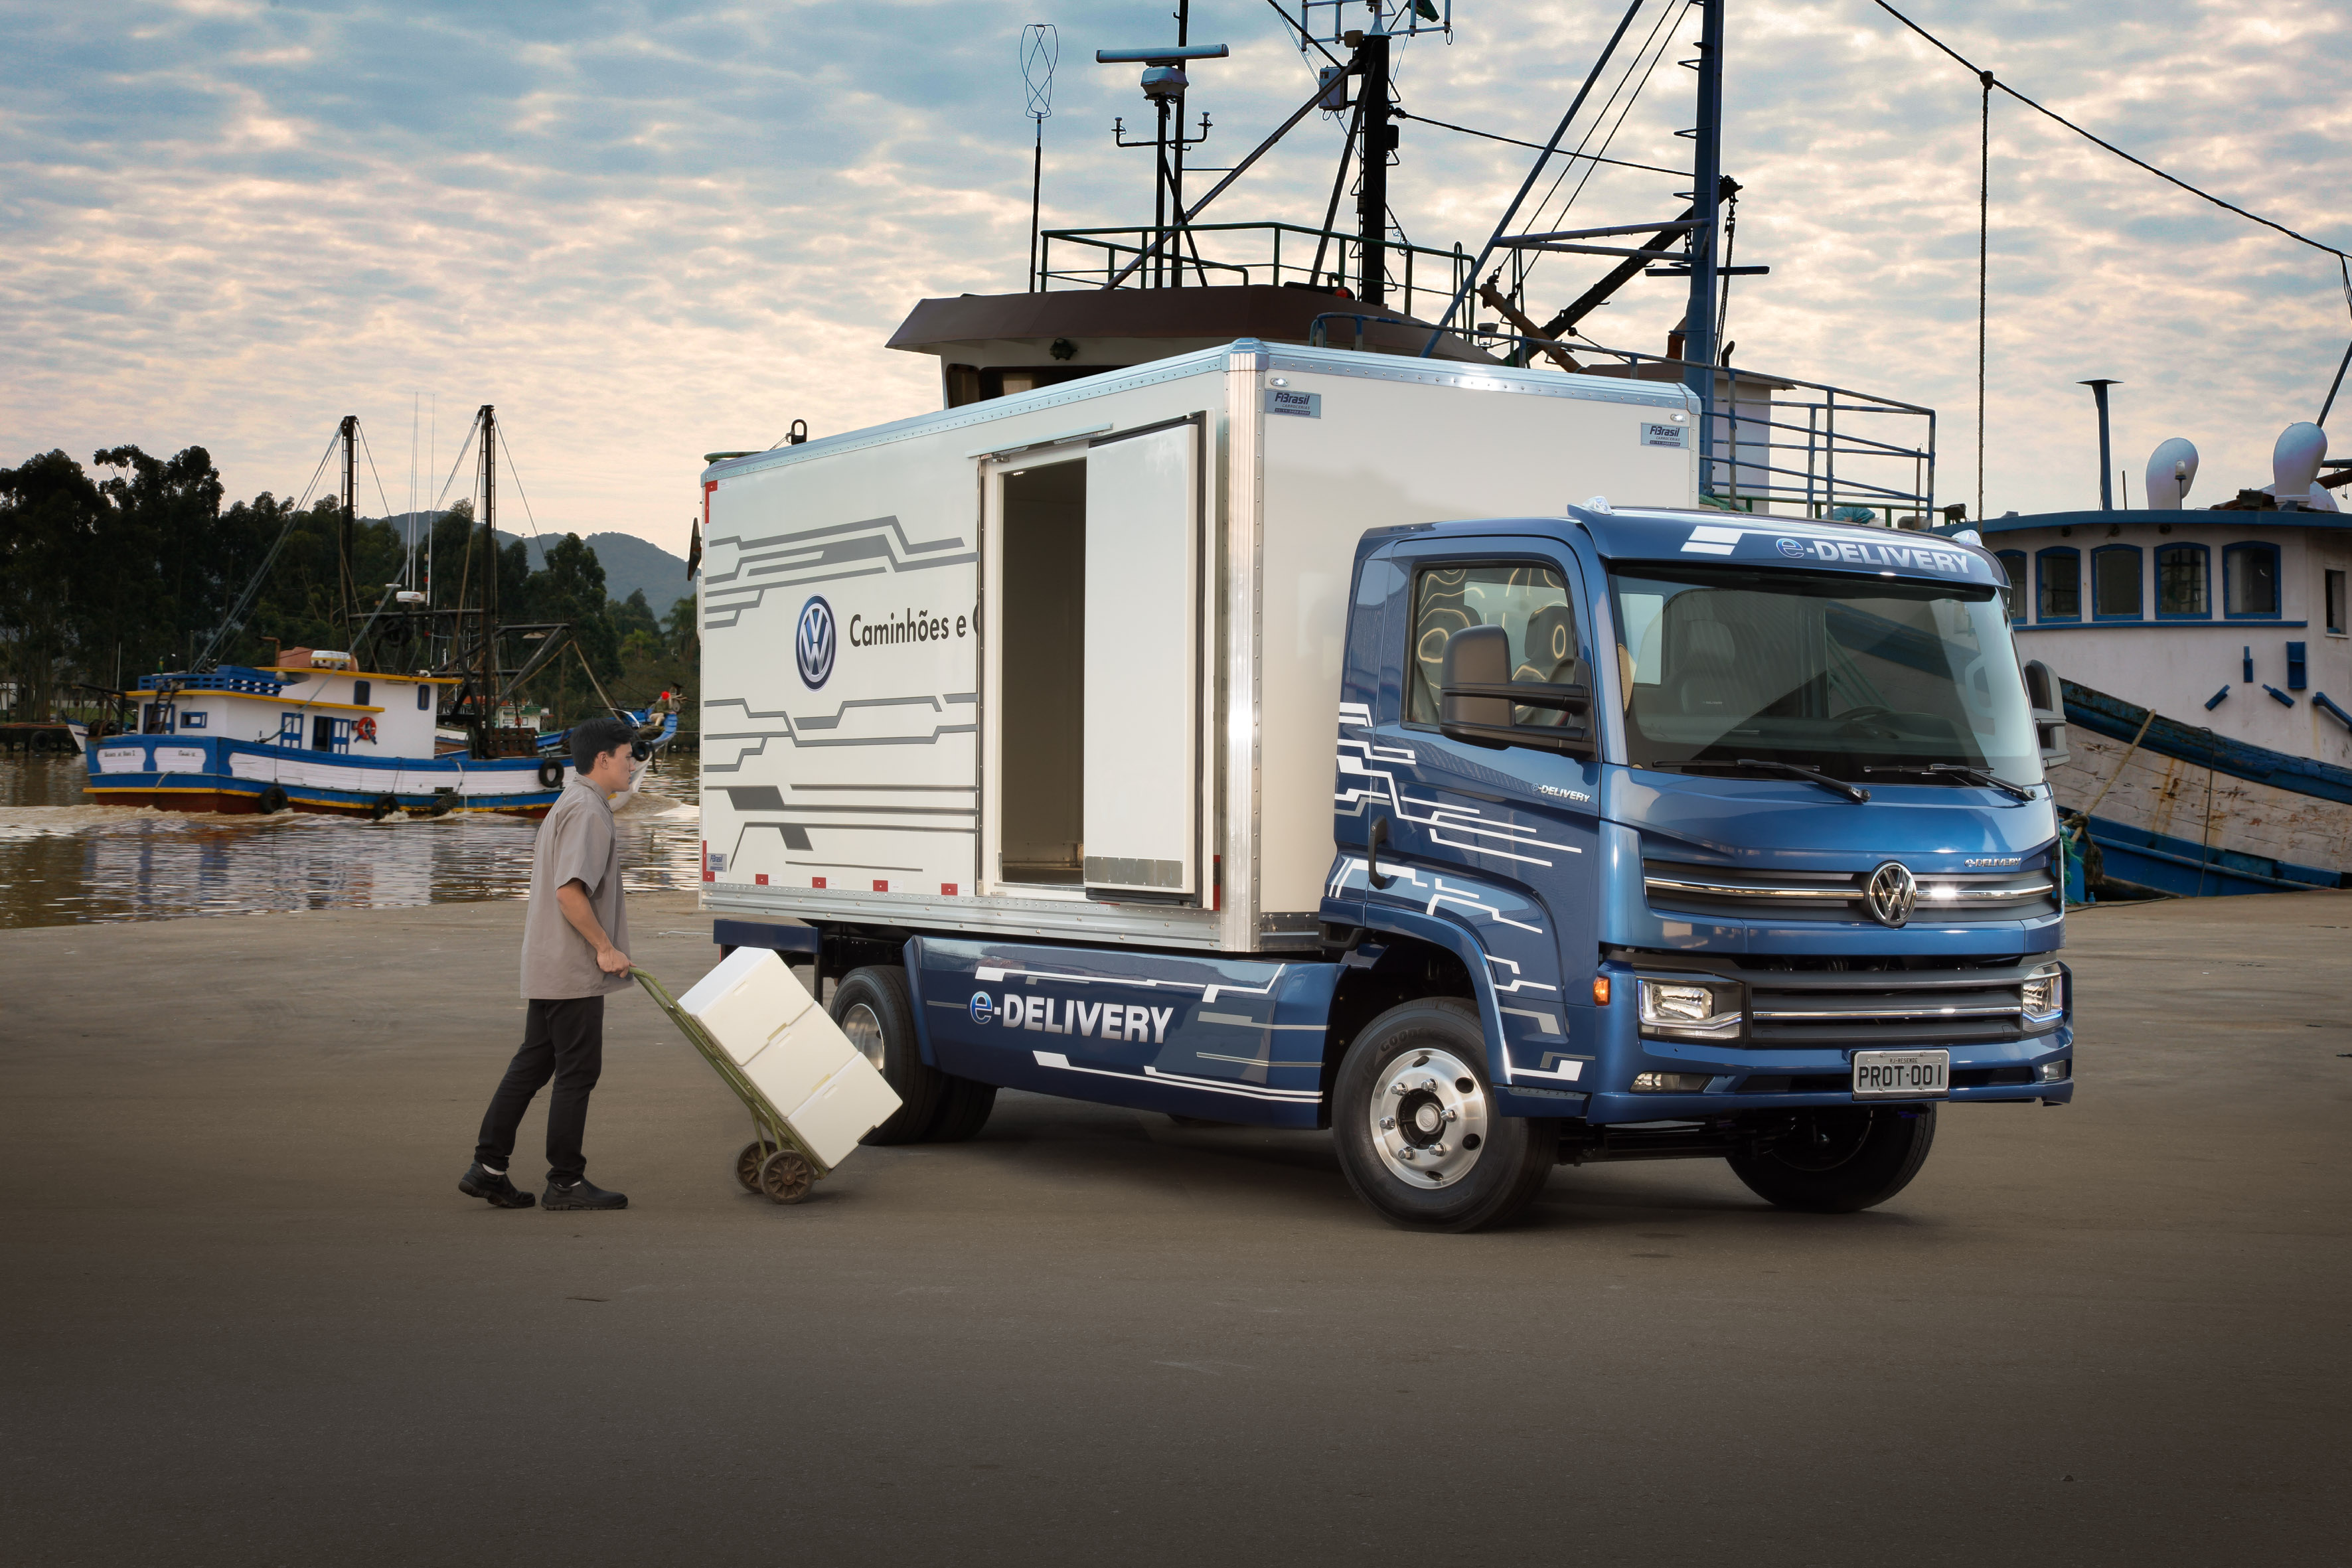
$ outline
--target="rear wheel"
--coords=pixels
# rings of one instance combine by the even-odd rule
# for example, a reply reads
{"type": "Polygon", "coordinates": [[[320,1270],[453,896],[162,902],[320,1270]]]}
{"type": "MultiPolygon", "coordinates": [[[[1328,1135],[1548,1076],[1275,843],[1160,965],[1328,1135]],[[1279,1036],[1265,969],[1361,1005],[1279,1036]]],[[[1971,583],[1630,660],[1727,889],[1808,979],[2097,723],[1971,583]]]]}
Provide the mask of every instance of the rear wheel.
{"type": "Polygon", "coordinates": [[[1458,1232],[1496,1225],[1515,1216],[1540,1190],[1557,1160],[1558,1125],[1554,1121],[1502,1116],[1496,1111],[1477,1015],[1469,1002],[1436,997],[1403,1004],[1376,1017],[1350,1047],[1339,1068],[1334,1095],[1333,1134],[1343,1172],[1357,1195],[1399,1227],[1458,1232]]]}
{"type": "Polygon", "coordinates": [[[831,1015],[856,1047],[881,1073],[902,1101],[900,1108],[860,1141],[866,1144],[882,1145],[915,1142],[925,1138],[937,1110],[946,1077],[921,1060],[905,970],[891,964],[855,969],[838,984],[830,1005],[831,1015]]]}
{"type": "Polygon", "coordinates": [[[1731,1169],[1756,1194],[1779,1207],[1805,1212],[1852,1214],[1895,1197],[1916,1175],[1932,1149],[1937,1107],[1930,1105],[1831,1107],[1797,1112],[1791,1132],[1727,1160],[1731,1169]]]}

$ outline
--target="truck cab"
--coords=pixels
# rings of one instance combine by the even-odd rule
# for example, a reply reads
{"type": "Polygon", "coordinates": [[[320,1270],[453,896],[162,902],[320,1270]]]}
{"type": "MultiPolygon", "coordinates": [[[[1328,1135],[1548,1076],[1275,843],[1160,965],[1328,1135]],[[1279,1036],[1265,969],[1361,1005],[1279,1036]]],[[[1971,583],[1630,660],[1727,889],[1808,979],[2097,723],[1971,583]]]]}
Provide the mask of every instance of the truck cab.
{"type": "MultiPolygon", "coordinates": [[[[1918,535],[1688,510],[1612,511],[1601,504],[1553,518],[1379,530],[1359,550],[1339,726],[1334,866],[1322,911],[1327,942],[1373,973],[1452,958],[1475,1001],[1483,1072],[1440,1050],[1432,1062],[1493,1088],[1485,1116],[1563,1118],[1560,1159],[1721,1152],[1768,1198],[1810,1207],[1861,1207],[1924,1157],[1942,1100],[2067,1100],[2073,1089],[2056,823],[2000,595],[2000,566],[1979,549],[1918,535]]],[[[1412,1194],[1450,1163],[1465,1178],[1494,1139],[1421,1139],[1390,1092],[1403,1047],[1370,1070],[1369,1197],[1388,1179],[1412,1194]]],[[[1455,1126],[1473,1110],[1424,1065],[1439,1089],[1412,1109],[1455,1126]]]]}

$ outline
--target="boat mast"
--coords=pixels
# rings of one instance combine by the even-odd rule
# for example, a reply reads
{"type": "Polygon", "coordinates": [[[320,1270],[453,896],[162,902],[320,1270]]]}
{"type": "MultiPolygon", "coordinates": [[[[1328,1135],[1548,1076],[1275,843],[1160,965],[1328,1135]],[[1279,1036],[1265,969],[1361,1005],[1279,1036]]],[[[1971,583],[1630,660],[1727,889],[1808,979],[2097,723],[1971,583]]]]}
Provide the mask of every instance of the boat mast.
{"type": "Polygon", "coordinates": [[[498,591],[500,563],[495,527],[496,494],[495,456],[497,437],[494,405],[486,404],[479,408],[481,452],[482,523],[485,555],[485,570],[479,638],[481,667],[478,718],[483,750],[477,754],[488,756],[501,704],[498,685],[498,591]]]}
{"type": "Polygon", "coordinates": [[[1379,307],[1385,305],[1385,238],[1388,223],[1388,156],[1397,144],[1399,132],[1390,119],[1390,36],[1384,31],[1364,33],[1357,50],[1357,63],[1360,71],[1359,152],[1360,165],[1359,201],[1360,254],[1359,296],[1367,306],[1379,307]]]}
{"type": "Polygon", "coordinates": [[[344,416],[338,429],[342,459],[339,548],[340,589],[347,643],[358,619],[358,599],[353,555],[355,523],[355,459],[358,420],[355,415],[344,416]]]}
{"type": "Polygon", "coordinates": [[[1690,283],[1684,337],[1685,383],[1701,400],[1699,454],[1702,495],[1711,492],[1716,482],[1712,457],[1718,346],[1717,342],[1717,239],[1720,196],[1722,93],[1725,0],[1694,0],[1701,10],[1701,36],[1695,67],[1697,76],[1692,205],[1696,226],[1690,230],[1689,259],[1690,283]]]}

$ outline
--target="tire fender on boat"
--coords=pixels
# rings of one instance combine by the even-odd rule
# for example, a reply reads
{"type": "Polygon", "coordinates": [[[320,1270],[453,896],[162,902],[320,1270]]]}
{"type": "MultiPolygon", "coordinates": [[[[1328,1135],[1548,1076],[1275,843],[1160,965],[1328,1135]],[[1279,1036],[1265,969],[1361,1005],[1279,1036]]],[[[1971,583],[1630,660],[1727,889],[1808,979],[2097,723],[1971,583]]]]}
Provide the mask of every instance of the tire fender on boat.
{"type": "Polygon", "coordinates": [[[538,781],[542,788],[552,790],[562,788],[564,781],[564,770],[562,762],[554,760],[541,762],[538,770],[538,781]]]}

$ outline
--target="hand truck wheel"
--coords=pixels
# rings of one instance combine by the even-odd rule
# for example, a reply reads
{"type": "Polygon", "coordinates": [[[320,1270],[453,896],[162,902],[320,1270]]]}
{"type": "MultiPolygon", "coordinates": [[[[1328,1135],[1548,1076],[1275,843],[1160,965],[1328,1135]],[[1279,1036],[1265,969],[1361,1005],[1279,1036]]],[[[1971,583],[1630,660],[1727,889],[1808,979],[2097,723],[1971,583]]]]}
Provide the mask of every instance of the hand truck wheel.
{"type": "Polygon", "coordinates": [[[760,1184],[760,1166],[768,1155],[777,1151],[775,1146],[758,1140],[745,1145],[737,1157],[734,1167],[736,1178],[746,1191],[756,1194],[761,1191],[760,1184]]]}
{"type": "Polygon", "coordinates": [[[816,1174],[808,1161],[795,1151],[781,1150],[767,1156],[759,1168],[759,1190],[777,1204],[797,1204],[810,1195],[816,1174]]]}

